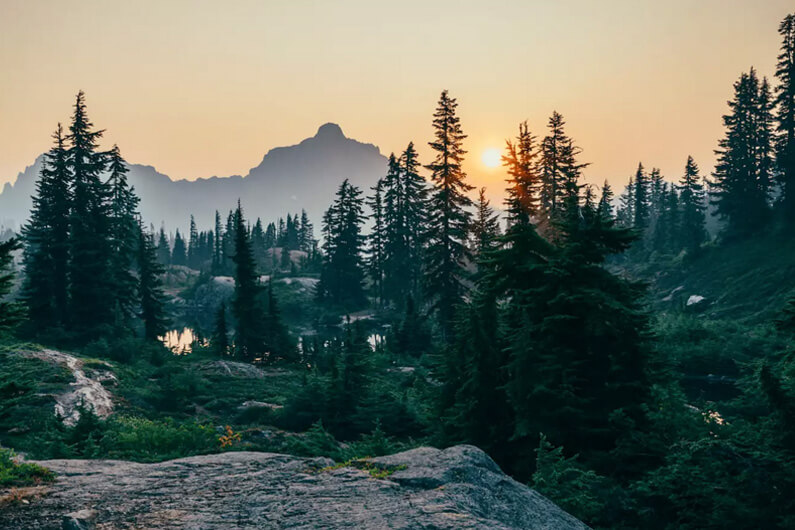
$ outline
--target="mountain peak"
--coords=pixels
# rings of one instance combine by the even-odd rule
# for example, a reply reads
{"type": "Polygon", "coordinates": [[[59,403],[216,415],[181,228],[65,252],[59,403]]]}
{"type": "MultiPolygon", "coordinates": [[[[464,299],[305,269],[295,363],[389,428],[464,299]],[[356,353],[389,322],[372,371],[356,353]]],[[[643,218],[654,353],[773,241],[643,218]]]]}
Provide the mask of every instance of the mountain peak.
{"type": "Polygon", "coordinates": [[[346,138],[340,126],[337,124],[329,122],[324,124],[320,126],[314,138],[331,138],[335,137],[340,138],[346,138]]]}

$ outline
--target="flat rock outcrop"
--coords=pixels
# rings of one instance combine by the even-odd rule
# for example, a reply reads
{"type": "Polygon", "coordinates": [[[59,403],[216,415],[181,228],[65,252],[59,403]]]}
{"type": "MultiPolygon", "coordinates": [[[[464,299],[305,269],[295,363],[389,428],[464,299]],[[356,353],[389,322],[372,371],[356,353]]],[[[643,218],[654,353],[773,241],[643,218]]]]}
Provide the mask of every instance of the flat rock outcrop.
{"type": "Polygon", "coordinates": [[[510,529],[579,530],[587,527],[536,492],[504,475],[492,460],[478,448],[463,445],[442,450],[423,448],[341,466],[326,458],[304,458],[270,453],[236,452],[191,457],[153,464],[106,460],[55,460],[39,462],[58,473],[58,479],[24,503],[7,504],[0,509],[0,528],[51,529],[225,529],[236,528],[311,529],[325,528],[378,529],[510,529]]]}

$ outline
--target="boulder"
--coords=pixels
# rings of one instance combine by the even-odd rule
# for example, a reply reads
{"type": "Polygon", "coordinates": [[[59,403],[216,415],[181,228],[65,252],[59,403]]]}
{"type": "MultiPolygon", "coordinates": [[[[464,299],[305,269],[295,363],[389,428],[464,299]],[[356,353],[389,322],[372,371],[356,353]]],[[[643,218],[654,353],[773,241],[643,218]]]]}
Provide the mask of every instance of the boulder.
{"type": "Polygon", "coordinates": [[[340,466],[325,458],[304,458],[270,453],[236,452],[198,456],[152,464],[105,460],[54,460],[41,462],[59,475],[46,494],[27,505],[15,505],[0,511],[0,528],[52,529],[67,528],[227,529],[232,528],[303,529],[334,528],[379,529],[508,529],[580,530],[588,527],[528,487],[507,477],[487,455],[473,446],[457,446],[443,450],[424,448],[340,466]]]}

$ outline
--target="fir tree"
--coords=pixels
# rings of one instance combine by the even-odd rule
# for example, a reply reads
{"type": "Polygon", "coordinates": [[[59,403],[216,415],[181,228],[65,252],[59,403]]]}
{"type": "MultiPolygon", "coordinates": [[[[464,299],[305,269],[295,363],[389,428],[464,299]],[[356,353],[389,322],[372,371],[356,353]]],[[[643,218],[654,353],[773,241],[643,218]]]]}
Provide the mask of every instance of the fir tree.
{"type": "Polygon", "coordinates": [[[420,296],[424,263],[424,253],[427,233],[428,209],[428,190],[425,178],[419,174],[420,163],[413,142],[410,142],[402,154],[399,160],[401,188],[403,194],[401,219],[404,236],[406,269],[405,280],[406,290],[414,296],[420,296]]]}
{"type": "Polygon", "coordinates": [[[300,227],[298,236],[299,242],[299,249],[308,253],[312,251],[315,243],[313,230],[313,226],[309,219],[307,212],[302,209],[300,221],[300,227]]]}
{"type": "Polygon", "coordinates": [[[678,187],[679,191],[679,200],[681,211],[681,223],[680,242],[689,253],[695,253],[706,239],[705,220],[705,191],[699,175],[699,169],[693,158],[689,156],[686,163],[684,175],[680,179],[678,187]]]}
{"type": "Polygon", "coordinates": [[[571,183],[577,179],[580,171],[584,166],[577,163],[576,158],[580,151],[565,133],[565,119],[558,113],[554,111],[548,122],[548,133],[541,143],[539,166],[541,180],[540,199],[543,227],[545,229],[553,225],[559,209],[564,203],[565,197],[571,188],[571,183]]]}
{"type": "Polygon", "coordinates": [[[71,171],[68,165],[67,152],[62,128],[60,123],[53,135],[54,145],[45,157],[33,200],[33,205],[28,223],[21,228],[25,247],[23,256],[25,276],[22,293],[31,327],[34,332],[40,332],[51,327],[62,327],[67,324],[69,307],[68,289],[69,285],[70,218],[72,197],[71,182],[71,171]]]}
{"type": "MultiPolygon", "coordinates": [[[[367,268],[373,284],[373,292],[378,303],[384,305],[385,248],[386,232],[384,215],[383,194],[384,180],[380,179],[372,189],[374,194],[368,198],[367,203],[371,211],[371,217],[373,224],[368,240],[368,247],[367,268]]],[[[393,154],[390,161],[394,160],[393,154]]]]}
{"type": "Polygon", "coordinates": [[[479,196],[474,219],[472,223],[471,231],[473,240],[474,252],[475,256],[482,256],[495,245],[500,233],[500,229],[498,220],[499,216],[494,211],[485,195],[486,188],[482,186],[479,190],[479,196]]]}
{"type": "Polygon", "coordinates": [[[281,311],[276,297],[273,290],[273,280],[269,279],[267,289],[267,304],[265,322],[265,332],[270,352],[274,357],[293,362],[297,361],[296,355],[297,351],[282,320],[281,311]]]}
{"type": "Polygon", "coordinates": [[[140,301],[140,316],[144,324],[144,338],[154,341],[164,335],[168,327],[168,320],[166,312],[166,301],[161,276],[165,270],[159,261],[153,235],[144,231],[142,225],[139,229],[139,237],[137,253],[138,277],[138,293],[140,301]]]}
{"type": "Polygon", "coordinates": [[[769,105],[760,103],[760,88],[754,68],[734,84],[734,98],[729,103],[730,113],[722,117],[726,131],[725,137],[719,142],[719,149],[715,151],[718,158],[713,176],[711,199],[716,208],[716,214],[726,222],[724,232],[727,237],[740,237],[749,235],[764,224],[768,216],[768,199],[770,143],[764,139],[769,133],[769,105]]]}
{"type": "Polygon", "coordinates": [[[171,256],[171,264],[174,265],[187,266],[187,247],[184,240],[181,235],[179,229],[177,229],[174,239],[174,243],[171,256]]]}
{"type": "Polygon", "coordinates": [[[236,320],[235,339],[235,353],[241,360],[252,361],[267,352],[265,330],[265,313],[260,300],[261,287],[244,219],[242,208],[238,202],[238,206],[233,216],[235,240],[233,260],[235,267],[235,291],[232,306],[232,312],[236,320]]]}
{"type": "Polygon", "coordinates": [[[108,187],[99,179],[105,167],[105,156],[97,150],[97,143],[104,131],[95,131],[86,113],[84,92],[80,91],[77,95],[68,140],[70,145],[67,158],[73,181],[73,196],[70,223],[70,261],[69,274],[70,318],[75,329],[88,335],[92,330],[113,322],[115,300],[113,296],[111,261],[112,252],[109,235],[110,227],[110,214],[108,204],[108,187]]]}
{"type": "Polygon", "coordinates": [[[14,278],[13,268],[13,252],[23,247],[17,238],[12,238],[0,243],[0,337],[12,329],[22,320],[24,312],[21,304],[6,300],[11,290],[14,278]]]}
{"type": "Polygon", "coordinates": [[[189,237],[187,247],[187,256],[186,263],[188,267],[198,270],[200,266],[199,260],[200,248],[199,236],[194,217],[193,215],[190,216],[189,237]]]}
{"type": "Polygon", "coordinates": [[[612,221],[614,218],[614,211],[612,202],[614,197],[612,189],[606,179],[602,187],[602,193],[597,208],[597,214],[603,222],[612,221]]]}
{"type": "Polygon", "coordinates": [[[639,163],[634,177],[633,200],[633,228],[641,234],[643,234],[648,226],[650,214],[649,178],[644,169],[642,163],[639,163]]]}
{"type": "Polygon", "coordinates": [[[362,192],[346,179],[340,186],[337,192],[335,201],[326,212],[323,229],[325,238],[323,263],[320,280],[317,288],[320,299],[349,309],[361,306],[365,301],[363,286],[364,274],[364,266],[362,252],[364,239],[360,232],[364,221],[362,192]]]}
{"type": "Polygon", "coordinates": [[[166,266],[171,265],[171,251],[168,239],[166,235],[164,227],[160,228],[157,249],[157,255],[158,261],[161,265],[166,266]]]}
{"type": "Polygon", "coordinates": [[[137,281],[131,271],[135,261],[140,237],[140,227],[137,219],[139,199],[127,180],[128,167],[121,155],[118,146],[114,145],[108,155],[108,168],[110,172],[106,185],[109,191],[110,222],[109,237],[111,256],[112,289],[117,311],[116,321],[127,326],[135,315],[137,301],[137,281]]]}
{"type": "Polygon", "coordinates": [[[213,245],[213,255],[211,269],[212,274],[216,276],[222,274],[223,264],[223,227],[222,227],[220,214],[217,209],[215,212],[215,225],[213,245]]]}
{"type": "Polygon", "coordinates": [[[428,222],[428,247],[426,255],[426,289],[432,308],[436,311],[443,335],[447,340],[452,339],[455,307],[461,300],[466,289],[464,281],[468,275],[466,265],[470,256],[466,244],[471,218],[468,208],[473,204],[467,194],[473,187],[466,183],[466,175],[461,166],[465,152],[461,144],[466,137],[462,131],[459,118],[456,113],[457,105],[455,98],[449,98],[447,91],[443,91],[434,114],[433,126],[435,131],[435,140],[429,143],[435,154],[434,161],[425,167],[431,171],[432,190],[429,203],[430,216],[428,222]]]}
{"type": "Polygon", "coordinates": [[[779,173],[779,180],[782,191],[782,206],[784,210],[786,221],[791,230],[795,223],[795,14],[789,14],[782,21],[778,30],[782,40],[775,73],[778,80],[775,102],[777,106],[776,123],[776,159],[779,173]]]}

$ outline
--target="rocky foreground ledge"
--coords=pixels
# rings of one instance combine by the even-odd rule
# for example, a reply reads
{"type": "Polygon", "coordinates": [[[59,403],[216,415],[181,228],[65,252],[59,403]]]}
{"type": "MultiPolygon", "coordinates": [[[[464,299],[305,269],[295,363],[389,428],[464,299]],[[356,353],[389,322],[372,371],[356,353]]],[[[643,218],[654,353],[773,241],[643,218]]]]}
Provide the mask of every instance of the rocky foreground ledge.
{"type": "Polygon", "coordinates": [[[59,474],[56,482],[31,493],[25,500],[0,507],[0,529],[223,529],[238,528],[292,529],[341,528],[370,529],[584,529],[588,527],[534,491],[504,475],[487,455],[473,446],[457,446],[443,450],[423,448],[343,466],[325,458],[309,459],[271,453],[233,452],[192,457],[154,464],[106,460],[55,460],[39,462],[59,474]]]}

